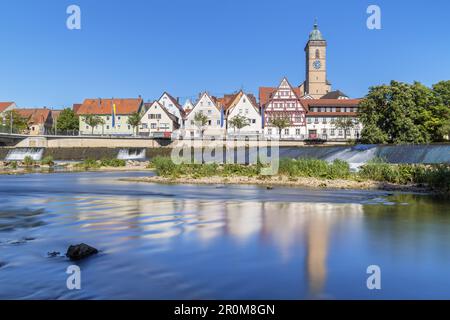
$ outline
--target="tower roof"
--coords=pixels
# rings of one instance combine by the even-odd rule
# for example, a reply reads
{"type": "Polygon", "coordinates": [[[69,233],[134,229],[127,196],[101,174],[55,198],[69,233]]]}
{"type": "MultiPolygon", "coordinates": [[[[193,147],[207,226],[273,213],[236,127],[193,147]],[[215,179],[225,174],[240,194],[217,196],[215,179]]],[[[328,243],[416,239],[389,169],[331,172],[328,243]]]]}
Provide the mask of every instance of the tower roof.
{"type": "Polygon", "coordinates": [[[319,29],[318,28],[317,19],[316,19],[314,24],[314,28],[311,32],[309,36],[309,40],[324,40],[324,39],[319,29]]]}

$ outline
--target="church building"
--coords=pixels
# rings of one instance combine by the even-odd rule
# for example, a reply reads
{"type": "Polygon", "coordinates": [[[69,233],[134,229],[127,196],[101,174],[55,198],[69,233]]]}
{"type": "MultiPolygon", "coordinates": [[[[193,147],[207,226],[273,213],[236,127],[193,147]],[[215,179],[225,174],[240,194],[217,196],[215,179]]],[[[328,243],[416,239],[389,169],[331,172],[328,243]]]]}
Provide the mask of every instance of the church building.
{"type": "Polygon", "coordinates": [[[316,21],[305,48],[305,64],[306,76],[305,81],[298,86],[292,86],[285,76],[278,87],[259,87],[259,99],[261,110],[264,114],[264,131],[266,136],[287,139],[303,140],[308,139],[336,140],[359,139],[362,127],[357,118],[359,99],[351,99],[339,90],[333,91],[327,77],[327,43],[319,29],[316,21]],[[334,125],[341,118],[353,119],[354,127],[344,131],[334,125]],[[281,136],[272,121],[277,118],[287,119],[289,125],[282,129],[281,136]]]}

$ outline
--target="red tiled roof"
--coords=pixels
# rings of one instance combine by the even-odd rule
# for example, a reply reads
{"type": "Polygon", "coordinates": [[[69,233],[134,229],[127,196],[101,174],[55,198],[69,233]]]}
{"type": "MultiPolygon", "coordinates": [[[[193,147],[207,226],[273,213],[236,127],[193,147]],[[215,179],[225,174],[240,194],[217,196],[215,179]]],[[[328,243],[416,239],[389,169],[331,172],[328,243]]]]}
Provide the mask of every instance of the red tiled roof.
{"type": "Polygon", "coordinates": [[[301,99],[301,103],[306,107],[339,107],[357,107],[362,99],[301,99]]]}
{"type": "Polygon", "coordinates": [[[26,119],[28,124],[42,124],[48,121],[51,114],[51,110],[46,108],[34,108],[32,109],[15,109],[16,112],[22,117],[26,119]]]}
{"type": "MultiPolygon", "coordinates": [[[[272,96],[276,91],[279,88],[275,87],[260,87],[259,90],[259,97],[260,105],[263,106],[267,104],[270,100],[272,96]]],[[[301,92],[299,87],[292,87],[293,90],[295,94],[299,97],[301,96],[301,92]]]]}
{"type": "Polygon", "coordinates": [[[3,112],[4,111],[13,104],[15,103],[13,102],[0,102],[0,112],[3,112]]]}
{"type": "Polygon", "coordinates": [[[54,120],[58,119],[62,111],[63,110],[53,110],[51,111],[52,119],[54,120]]]}
{"type": "Polygon", "coordinates": [[[353,112],[309,112],[305,115],[308,116],[312,117],[317,116],[322,116],[320,117],[327,116],[331,116],[335,117],[338,116],[343,117],[341,116],[356,117],[357,115],[357,113],[353,112]]]}
{"type": "Polygon", "coordinates": [[[82,105],[83,104],[73,104],[72,110],[73,110],[75,114],[78,114],[78,111],[82,105]]]}
{"type": "Polygon", "coordinates": [[[133,99],[86,99],[83,103],[78,109],[77,114],[81,115],[92,114],[101,115],[105,115],[112,114],[113,110],[113,102],[116,106],[116,114],[125,115],[134,113],[139,111],[143,103],[142,98],[133,99]]]}

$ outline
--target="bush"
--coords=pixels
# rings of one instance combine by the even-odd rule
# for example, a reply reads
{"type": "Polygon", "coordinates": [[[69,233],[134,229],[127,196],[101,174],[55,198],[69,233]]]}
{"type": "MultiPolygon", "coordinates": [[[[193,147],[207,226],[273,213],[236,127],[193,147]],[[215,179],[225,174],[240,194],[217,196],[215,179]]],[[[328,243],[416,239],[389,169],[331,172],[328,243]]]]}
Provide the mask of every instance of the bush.
{"type": "Polygon", "coordinates": [[[161,157],[159,156],[154,158],[151,161],[151,166],[156,169],[155,170],[158,175],[163,176],[172,176],[179,175],[180,173],[180,167],[185,166],[183,165],[178,165],[180,166],[175,165],[171,159],[167,157],[161,157]]]}
{"type": "Polygon", "coordinates": [[[26,156],[23,161],[24,165],[28,167],[31,166],[32,166],[36,163],[35,162],[31,156],[26,156]]]}
{"type": "Polygon", "coordinates": [[[43,159],[42,158],[41,164],[44,165],[53,166],[54,164],[54,160],[52,156],[48,156],[43,159]]]}
{"type": "Polygon", "coordinates": [[[86,170],[95,168],[99,168],[100,166],[100,165],[96,160],[90,159],[85,159],[84,161],[75,165],[78,169],[79,168],[86,170]]]}
{"type": "Polygon", "coordinates": [[[124,160],[118,159],[112,158],[114,159],[102,159],[100,162],[100,166],[103,167],[122,167],[126,166],[126,161],[124,160]]]}

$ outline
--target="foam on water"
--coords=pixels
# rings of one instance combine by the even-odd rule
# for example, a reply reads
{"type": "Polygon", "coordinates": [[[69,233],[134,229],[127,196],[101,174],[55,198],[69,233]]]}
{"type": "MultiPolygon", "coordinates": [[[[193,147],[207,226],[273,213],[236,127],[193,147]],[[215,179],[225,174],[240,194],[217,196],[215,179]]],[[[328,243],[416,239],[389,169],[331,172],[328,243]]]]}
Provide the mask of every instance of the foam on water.
{"type": "Polygon", "coordinates": [[[146,158],[146,150],[143,148],[128,148],[126,149],[121,149],[118,154],[117,158],[123,160],[145,160],[146,158]]]}
{"type": "Polygon", "coordinates": [[[7,161],[22,161],[27,157],[31,157],[34,161],[38,161],[41,160],[44,152],[44,148],[17,148],[10,151],[9,152],[5,159],[7,161]]]}

